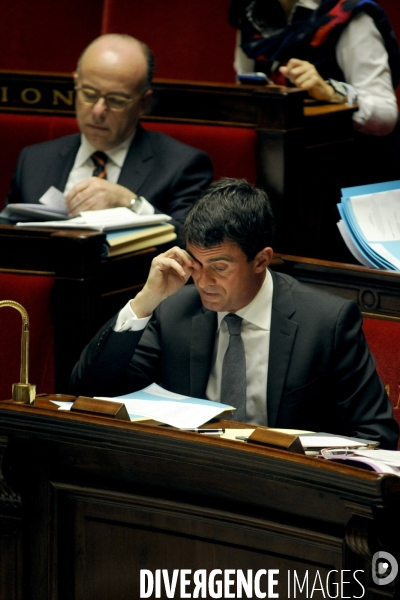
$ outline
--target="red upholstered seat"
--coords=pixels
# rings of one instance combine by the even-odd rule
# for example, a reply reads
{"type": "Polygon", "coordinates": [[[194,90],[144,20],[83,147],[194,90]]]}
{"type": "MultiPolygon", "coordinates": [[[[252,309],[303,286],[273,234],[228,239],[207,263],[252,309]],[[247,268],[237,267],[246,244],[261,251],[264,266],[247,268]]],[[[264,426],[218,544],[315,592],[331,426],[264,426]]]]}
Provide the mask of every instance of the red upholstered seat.
{"type": "MultiPolygon", "coordinates": [[[[6,273],[0,272],[0,300],[13,300],[22,304],[28,313],[30,324],[30,344],[29,383],[37,385],[37,393],[54,393],[54,334],[52,300],[54,285],[54,278],[49,276],[29,275],[6,273]]],[[[22,320],[20,313],[15,308],[1,307],[0,315],[0,400],[11,398],[12,384],[20,381],[21,336],[22,320]]]]}
{"type": "MultiPolygon", "coordinates": [[[[208,153],[212,160],[214,166],[215,178],[228,177],[246,178],[250,183],[256,183],[256,149],[257,135],[254,129],[248,129],[240,127],[227,127],[210,125],[156,122],[143,122],[146,129],[159,131],[169,135],[185,143],[208,153]]],[[[2,175],[0,182],[0,211],[6,197],[14,169],[20,152],[26,146],[38,143],[74,133],[78,131],[77,123],[74,117],[9,114],[0,114],[0,130],[2,134],[3,148],[7,150],[1,153],[2,175]]]]}
{"type": "Polygon", "coordinates": [[[400,423],[400,321],[378,318],[364,318],[363,329],[370,349],[375,358],[377,365],[377,371],[381,379],[385,385],[392,403],[396,420],[400,423]]]}
{"type": "Polygon", "coordinates": [[[238,127],[229,127],[209,125],[156,122],[146,122],[142,124],[146,129],[159,131],[169,135],[185,143],[208,153],[214,165],[214,179],[225,177],[246,178],[250,183],[256,184],[256,147],[257,135],[255,130],[238,127]]]}

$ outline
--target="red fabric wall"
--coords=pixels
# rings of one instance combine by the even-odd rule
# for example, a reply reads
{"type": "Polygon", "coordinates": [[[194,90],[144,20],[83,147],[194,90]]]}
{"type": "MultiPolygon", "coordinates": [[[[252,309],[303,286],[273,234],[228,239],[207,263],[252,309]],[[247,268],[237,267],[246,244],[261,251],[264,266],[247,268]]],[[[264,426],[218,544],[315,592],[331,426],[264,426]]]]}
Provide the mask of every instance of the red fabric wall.
{"type": "MultiPolygon", "coordinates": [[[[18,2],[3,2],[0,24],[0,69],[64,72],[74,71],[78,56],[87,43],[103,32],[123,32],[133,35],[146,42],[154,51],[157,61],[156,77],[161,78],[203,81],[234,82],[233,55],[235,40],[235,32],[227,23],[227,11],[230,0],[150,0],[138,4],[128,0],[60,0],[56,3],[51,0],[41,0],[35,3],[30,0],[18,0],[18,2]]],[[[400,4],[393,0],[379,0],[388,14],[398,39],[400,40],[400,4]]]]}
{"type": "MultiPolygon", "coordinates": [[[[54,335],[52,301],[54,285],[53,277],[27,275],[7,273],[0,273],[0,300],[13,300],[21,304],[27,311],[30,324],[29,383],[35,384],[37,393],[54,393],[54,335]]],[[[20,382],[21,339],[22,319],[20,313],[16,309],[3,306],[0,310],[0,400],[10,399],[12,392],[12,384],[20,382]]]]}
{"type": "Polygon", "coordinates": [[[132,0],[105,0],[109,8],[104,23],[104,31],[123,31],[139,38],[150,46],[156,57],[156,77],[201,81],[234,82],[235,78],[233,67],[233,53],[235,42],[235,30],[227,23],[227,15],[229,0],[175,0],[171,1],[149,0],[141,4],[140,10],[132,11],[132,0]]]}
{"type": "Polygon", "coordinates": [[[2,2],[0,25],[0,69],[11,70],[22,70],[60,72],[68,72],[74,69],[78,58],[83,48],[100,33],[101,29],[103,6],[102,0],[61,0],[57,2],[50,0],[42,0],[35,2],[28,0],[18,0],[17,2],[7,1],[2,2]]]}
{"type": "Polygon", "coordinates": [[[119,32],[131,34],[146,42],[154,51],[157,61],[156,77],[188,80],[234,82],[233,55],[235,32],[229,25],[226,18],[229,0],[203,0],[199,3],[192,0],[151,0],[138,4],[128,0],[61,0],[55,3],[50,0],[41,0],[38,4],[27,0],[18,0],[18,2],[4,2],[0,22],[0,69],[64,72],[73,71],[82,49],[95,37],[105,32],[119,32]]]}

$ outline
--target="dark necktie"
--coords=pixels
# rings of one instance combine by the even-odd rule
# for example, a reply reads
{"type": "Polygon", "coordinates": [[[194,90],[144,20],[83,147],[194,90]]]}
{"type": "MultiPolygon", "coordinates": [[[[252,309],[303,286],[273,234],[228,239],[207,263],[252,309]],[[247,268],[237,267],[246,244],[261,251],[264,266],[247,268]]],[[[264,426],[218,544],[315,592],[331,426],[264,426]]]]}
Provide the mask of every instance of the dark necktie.
{"type": "Polygon", "coordinates": [[[105,166],[108,159],[107,155],[101,151],[97,151],[90,156],[94,164],[93,176],[98,177],[103,179],[107,179],[107,172],[105,166]]]}
{"type": "Polygon", "coordinates": [[[246,361],[243,341],[241,335],[241,330],[242,318],[231,313],[225,316],[225,320],[227,324],[229,333],[229,344],[223,360],[221,386],[221,402],[235,407],[236,409],[232,415],[232,417],[235,421],[246,422],[246,393],[247,389],[246,382],[246,361]]]}

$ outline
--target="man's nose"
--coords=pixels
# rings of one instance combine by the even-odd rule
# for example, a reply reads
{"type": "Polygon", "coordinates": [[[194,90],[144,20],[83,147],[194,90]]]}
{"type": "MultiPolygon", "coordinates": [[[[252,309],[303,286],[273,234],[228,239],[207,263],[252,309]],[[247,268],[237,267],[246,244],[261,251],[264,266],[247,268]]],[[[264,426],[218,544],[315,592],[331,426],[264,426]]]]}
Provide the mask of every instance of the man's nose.
{"type": "Polygon", "coordinates": [[[95,117],[100,118],[104,118],[107,112],[108,108],[104,98],[100,97],[92,106],[92,113],[95,117]]]}
{"type": "Polygon", "coordinates": [[[195,280],[195,281],[199,287],[203,289],[210,285],[214,284],[215,283],[214,279],[210,273],[206,270],[206,269],[202,268],[197,271],[195,270],[192,275],[195,280]]]}

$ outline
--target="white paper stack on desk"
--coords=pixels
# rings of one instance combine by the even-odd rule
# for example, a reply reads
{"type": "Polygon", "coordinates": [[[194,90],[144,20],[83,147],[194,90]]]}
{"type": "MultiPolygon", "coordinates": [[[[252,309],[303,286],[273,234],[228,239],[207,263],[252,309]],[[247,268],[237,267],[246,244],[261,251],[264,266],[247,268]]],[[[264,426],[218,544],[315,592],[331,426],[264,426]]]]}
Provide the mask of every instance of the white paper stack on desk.
{"type": "Polygon", "coordinates": [[[104,252],[105,256],[116,256],[130,252],[134,252],[154,246],[159,246],[173,241],[177,238],[174,226],[167,222],[172,218],[167,215],[157,213],[150,215],[138,215],[127,208],[122,207],[100,210],[84,211],[77,217],[69,218],[66,211],[64,195],[52,186],[40,199],[38,204],[11,204],[5,207],[0,216],[21,227],[27,227],[79,229],[87,229],[107,232],[107,247],[104,252]]]}
{"type": "MultiPolygon", "coordinates": [[[[101,231],[113,231],[123,229],[141,227],[148,225],[154,225],[166,222],[172,219],[169,215],[156,213],[151,215],[137,215],[127,208],[122,207],[89,211],[82,211],[79,216],[64,220],[28,221],[18,222],[17,226],[24,227],[59,228],[86,229],[101,231]]],[[[9,205],[6,209],[13,206],[9,205]]]]}
{"type": "Polygon", "coordinates": [[[359,262],[366,267],[400,271],[400,181],[382,183],[343,189],[341,202],[338,207],[341,218],[338,224],[339,230],[348,248],[359,262]]]}
{"type": "Polygon", "coordinates": [[[322,457],[336,462],[343,462],[349,465],[381,473],[390,473],[400,476],[400,452],[396,451],[375,449],[371,450],[367,450],[359,448],[349,449],[335,449],[329,448],[321,451],[322,457]]]}
{"type": "Polygon", "coordinates": [[[129,209],[124,207],[87,211],[82,211],[78,217],[69,218],[65,206],[65,199],[63,193],[52,186],[43,195],[36,204],[8,204],[0,214],[2,218],[17,222],[17,226],[26,227],[65,228],[82,229],[89,229],[103,231],[112,231],[122,229],[135,228],[169,222],[172,218],[166,214],[156,213],[149,215],[138,215],[129,209]]]}

